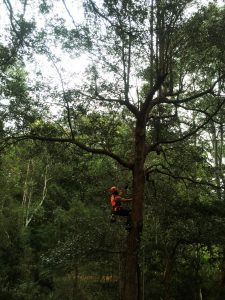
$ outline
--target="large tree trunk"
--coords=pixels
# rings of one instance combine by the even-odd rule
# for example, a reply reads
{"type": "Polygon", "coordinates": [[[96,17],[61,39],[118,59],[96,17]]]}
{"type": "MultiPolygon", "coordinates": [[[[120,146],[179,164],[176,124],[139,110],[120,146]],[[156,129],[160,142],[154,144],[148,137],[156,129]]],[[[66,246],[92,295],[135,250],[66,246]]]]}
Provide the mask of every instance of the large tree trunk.
{"type": "Polygon", "coordinates": [[[138,257],[139,252],[141,235],[143,223],[143,213],[144,191],[145,178],[144,175],[145,148],[145,130],[143,124],[143,119],[141,122],[137,121],[136,133],[135,138],[136,136],[135,161],[133,171],[133,193],[132,216],[132,228],[128,235],[127,240],[127,244],[125,266],[125,282],[123,300],[141,300],[141,294],[140,273],[138,257]]]}

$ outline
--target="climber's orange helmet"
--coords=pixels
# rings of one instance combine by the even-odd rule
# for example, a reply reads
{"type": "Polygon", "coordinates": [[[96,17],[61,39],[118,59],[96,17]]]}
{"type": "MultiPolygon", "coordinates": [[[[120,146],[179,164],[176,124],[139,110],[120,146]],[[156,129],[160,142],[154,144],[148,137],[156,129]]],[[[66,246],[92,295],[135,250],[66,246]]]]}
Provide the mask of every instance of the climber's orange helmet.
{"type": "Polygon", "coordinates": [[[114,186],[113,185],[110,189],[110,190],[111,193],[115,193],[117,190],[118,189],[114,186]]]}

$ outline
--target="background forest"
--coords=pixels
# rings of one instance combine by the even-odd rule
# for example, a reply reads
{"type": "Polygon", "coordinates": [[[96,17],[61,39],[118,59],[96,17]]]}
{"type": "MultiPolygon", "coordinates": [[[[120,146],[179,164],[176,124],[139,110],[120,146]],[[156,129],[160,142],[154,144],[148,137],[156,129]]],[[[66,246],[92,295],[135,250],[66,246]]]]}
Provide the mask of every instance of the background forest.
{"type": "Polygon", "coordinates": [[[224,86],[225,68],[225,6],[218,1],[153,1],[112,0],[96,1],[22,0],[3,0],[1,5],[0,62],[0,276],[0,300],[74,300],[142,300],[146,299],[161,300],[225,300],[225,179],[224,150],[225,90],[224,86]],[[126,197],[133,197],[133,230],[126,232],[123,220],[119,218],[115,224],[110,223],[111,206],[109,188],[114,185],[121,189],[128,184],[126,197]],[[131,298],[127,281],[129,270],[129,255],[134,257],[138,293],[131,298]],[[129,245],[135,245],[133,251],[129,253],[129,245]],[[144,167],[138,169],[139,163],[144,167]]]}

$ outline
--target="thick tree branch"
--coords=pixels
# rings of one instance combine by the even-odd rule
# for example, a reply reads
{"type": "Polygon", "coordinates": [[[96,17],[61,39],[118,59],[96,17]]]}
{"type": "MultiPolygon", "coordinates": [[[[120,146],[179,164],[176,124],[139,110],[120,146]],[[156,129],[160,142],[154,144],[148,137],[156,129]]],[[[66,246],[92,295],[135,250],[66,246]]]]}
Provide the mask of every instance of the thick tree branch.
{"type": "Polygon", "coordinates": [[[200,185],[204,185],[209,186],[215,189],[221,189],[221,187],[213,184],[213,183],[208,182],[203,180],[197,180],[190,177],[184,176],[180,176],[176,175],[171,172],[164,166],[163,167],[166,171],[160,169],[156,167],[146,171],[146,176],[150,176],[148,175],[152,173],[157,173],[171,177],[175,179],[184,181],[188,181],[195,184],[200,185]]]}
{"type": "MultiPolygon", "coordinates": [[[[179,107],[185,110],[199,113],[203,114],[208,117],[210,117],[211,116],[209,112],[207,111],[210,107],[210,106],[205,109],[205,110],[197,108],[188,108],[184,106],[180,105],[177,105],[177,107],[179,107]]],[[[221,124],[221,122],[220,122],[215,119],[211,118],[211,121],[212,119],[214,123],[221,124]]]]}
{"type": "Polygon", "coordinates": [[[108,22],[109,22],[110,25],[115,27],[116,25],[108,18],[102,13],[101,13],[99,9],[96,5],[92,0],[89,0],[89,1],[94,12],[99,16],[104,19],[108,22]]]}
{"type": "Polygon", "coordinates": [[[155,104],[153,100],[154,94],[159,90],[163,83],[167,75],[167,74],[162,75],[164,76],[158,76],[158,77],[154,85],[151,90],[150,89],[147,95],[146,94],[145,100],[141,108],[139,116],[141,117],[146,116],[146,118],[150,110],[154,105],[155,104]]]}
{"type": "Polygon", "coordinates": [[[121,105],[126,106],[129,110],[131,112],[136,116],[137,116],[139,112],[136,106],[129,102],[130,101],[125,101],[121,99],[111,98],[106,98],[98,93],[97,94],[97,91],[95,95],[89,95],[82,92],[83,91],[76,90],[76,92],[83,96],[84,96],[94,101],[103,101],[113,103],[119,103],[121,105]]]}
{"type": "Polygon", "coordinates": [[[205,125],[209,123],[212,119],[219,111],[224,104],[225,103],[225,99],[224,99],[217,108],[214,113],[213,113],[207,118],[205,122],[204,122],[200,125],[196,127],[197,128],[192,131],[177,139],[169,141],[160,141],[161,144],[169,144],[174,143],[180,141],[182,141],[197,133],[197,132],[203,128],[204,128],[205,125]]]}
{"type": "Polygon", "coordinates": [[[15,37],[12,42],[13,46],[10,49],[9,57],[0,63],[8,67],[8,64],[13,63],[13,62],[17,56],[19,49],[23,47],[24,45],[28,45],[29,46],[25,38],[26,33],[24,31],[24,16],[26,12],[27,4],[27,0],[24,0],[23,5],[23,13],[18,20],[15,18],[12,4],[11,4],[10,0],[3,0],[4,3],[9,14],[9,18],[11,26],[12,31],[15,35],[15,37]],[[22,24],[23,26],[20,25],[22,24]]]}
{"type": "Polygon", "coordinates": [[[156,151],[157,146],[160,144],[170,144],[183,141],[186,139],[187,139],[195,134],[200,130],[204,128],[204,126],[208,124],[219,111],[221,108],[225,103],[225,99],[223,99],[223,100],[218,106],[216,110],[210,115],[209,116],[202,124],[198,126],[193,130],[176,139],[170,140],[162,140],[158,141],[155,143],[146,147],[146,153],[148,153],[152,151],[156,151]]]}
{"type": "Polygon", "coordinates": [[[50,137],[27,134],[29,135],[17,136],[11,137],[11,140],[13,140],[17,142],[25,140],[35,140],[47,142],[51,142],[66,143],[75,145],[81,149],[85,151],[93,154],[97,154],[104,155],[110,157],[126,168],[131,169],[133,168],[133,163],[127,161],[116,154],[105,149],[101,148],[95,148],[88,146],[74,138],[66,138],[50,137]]]}
{"type": "Polygon", "coordinates": [[[192,102],[190,101],[195,100],[208,94],[213,94],[213,91],[216,85],[217,84],[223,79],[225,78],[225,74],[223,74],[207,89],[201,92],[199,92],[193,95],[183,99],[179,99],[173,100],[174,99],[169,99],[165,97],[160,98],[158,97],[153,100],[153,105],[162,104],[176,104],[174,105],[185,103],[192,102]]]}
{"type": "Polygon", "coordinates": [[[14,18],[14,14],[12,6],[10,1],[8,0],[3,0],[4,3],[8,10],[10,19],[10,23],[14,33],[18,36],[16,37],[19,37],[18,33],[16,29],[13,21],[15,21],[17,23],[16,19],[14,18]]]}

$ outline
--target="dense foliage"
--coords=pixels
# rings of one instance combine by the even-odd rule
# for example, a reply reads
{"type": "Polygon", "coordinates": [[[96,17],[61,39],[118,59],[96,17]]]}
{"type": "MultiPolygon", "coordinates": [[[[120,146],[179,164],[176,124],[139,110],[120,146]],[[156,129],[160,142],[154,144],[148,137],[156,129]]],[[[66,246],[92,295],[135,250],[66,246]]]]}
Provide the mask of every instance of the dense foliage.
{"type": "MultiPolygon", "coordinates": [[[[118,299],[121,292],[121,286],[123,279],[123,252],[125,248],[126,234],[122,220],[118,220],[114,225],[109,223],[110,212],[108,188],[112,181],[112,170],[115,175],[114,179],[121,186],[130,180],[127,172],[115,165],[108,159],[91,156],[83,152],[75,152],[71,147],[31,142],[8,148],[1,155],[1,237],[0,259],[1,263],[1,299],[75,299],[118,299]]],[[[225,208],[223,200],[218,198],[213,181],[215,175],[213,167],[208,163],[203,149],[196,150],[190,143],[185,143],[166,156],[167,168],[162,157],[155,156],[154,163],[149,170],[146,192],[145,217],[142,246],[140,256],[140,263],[142,270],[142,282],[145,297],[155,299],[172,297],[176,299],[192,299],[198,295],[207,295],[207,299],[223,299],[224,231],[225,208]],[[184,159],[178,159],[182,151],[184,159]]]]}

